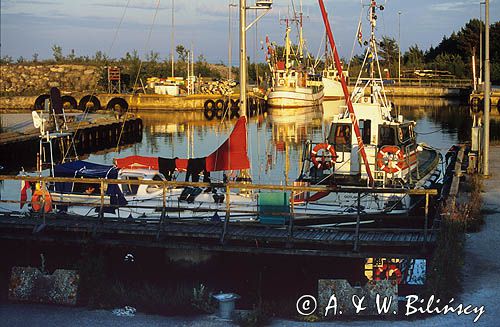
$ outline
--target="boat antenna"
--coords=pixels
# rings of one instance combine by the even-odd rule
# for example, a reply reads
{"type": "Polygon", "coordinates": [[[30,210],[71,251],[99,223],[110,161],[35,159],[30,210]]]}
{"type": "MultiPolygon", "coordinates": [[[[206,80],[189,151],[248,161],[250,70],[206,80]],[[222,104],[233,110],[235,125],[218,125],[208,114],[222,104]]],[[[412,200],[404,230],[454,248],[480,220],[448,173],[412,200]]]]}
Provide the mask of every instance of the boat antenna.
{"type": "Polygon", "coordinates": [[[367,157],[356,116],[353,107],[343,72],[338,53],[328,19],[326,10],[324,4],[323,0],[318,0],[326,30],[330,44],[334,57],[334,59],[338,74],[342,87],[347,106],[356,136],[359,150],[358,150],[362,157],[369,180],[369,185],[374,185],[374,180],[372,175],[371,170],[367,157]]]}

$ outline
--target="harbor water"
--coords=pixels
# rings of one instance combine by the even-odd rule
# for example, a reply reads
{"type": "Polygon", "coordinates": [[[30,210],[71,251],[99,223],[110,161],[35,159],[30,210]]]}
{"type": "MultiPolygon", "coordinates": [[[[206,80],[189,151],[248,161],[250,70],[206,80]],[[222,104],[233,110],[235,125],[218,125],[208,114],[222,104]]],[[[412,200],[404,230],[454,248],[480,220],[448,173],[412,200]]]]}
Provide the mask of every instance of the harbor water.
{"type": "MultiPolygon", "coordinates": [[[[327,101],[320,107],[294,110],[293,115],[274,116],[269,114],[250,117],[248,124],[248,152],[251,163],[250,173],[254,182],[258,183],[278,185],[291,184],[298,177],[302,160],[304,141],[320,142],[326,139],[333,116],[339,112],[339,101],[327,101]]],[[[118,148],[112,147],[81,156],[80,159],[103,164],[112,164],[114,158],[120,158],[132,155],[191,158],[203,157],[208,155],[227,139],[233,128],[235,120],[217,120],[207,121],[202,112],[196,111],[166,112],[149,111],[133,113],[143,120],[144,129],[141,141],[118,148]]],[[[417,140],[439,149],[443,153],[447,151],[451,145],[469,140],[472,123],[468,106],[455,100],[420,98],[411,99],[405,98],[393,98],[397,113],[401,114],[408,120],[416,120],[417,140]]],[[[0,115],[3,130],[13,130],[26,128],[31,125],[31,115],[27,113],[5,114],[0,115]]],[[[19,186],[17,182],[5,182],[0,185],[1,198],[5,200],[19,200],[19,186]]],[[[14,174],[23,168],[27,171],[34,171],[35,167],[19,167],[7,173],[14,174]]],[[[214,173],[211,179],[222,180],[221,173],[214,173]]],[[[493,134],[498,128],[499,124],[492,123],[493,134]]],[[[33,153],[33,163],[37,155],[33,153]]]]}

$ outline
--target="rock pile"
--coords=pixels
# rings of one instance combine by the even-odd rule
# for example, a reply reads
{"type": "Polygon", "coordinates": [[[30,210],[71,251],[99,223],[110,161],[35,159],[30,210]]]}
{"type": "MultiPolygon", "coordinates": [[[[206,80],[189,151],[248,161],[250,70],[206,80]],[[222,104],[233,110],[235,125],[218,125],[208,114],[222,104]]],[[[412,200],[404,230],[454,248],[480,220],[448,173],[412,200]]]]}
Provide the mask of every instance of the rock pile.
{"type": "Polygon", "coordinates": [[[52,87],[57,87],[64,92],[78,92],[93,91],[96,87],[101,75],[102,69],[96,66],[76,65],[2,65],[0,69],[0,92],[5,95],[33,95],[43,93],[52,87]]]}
{"type": "Polygon", "coordinates": [[[214,81],[206,83],[200,86],[200,89],[201,93],[205,94],[226,95],[231,95],[233,92],[233,87],[236,86],[236,82],[228,80],[217,80],[219,81],[214,81]]]}

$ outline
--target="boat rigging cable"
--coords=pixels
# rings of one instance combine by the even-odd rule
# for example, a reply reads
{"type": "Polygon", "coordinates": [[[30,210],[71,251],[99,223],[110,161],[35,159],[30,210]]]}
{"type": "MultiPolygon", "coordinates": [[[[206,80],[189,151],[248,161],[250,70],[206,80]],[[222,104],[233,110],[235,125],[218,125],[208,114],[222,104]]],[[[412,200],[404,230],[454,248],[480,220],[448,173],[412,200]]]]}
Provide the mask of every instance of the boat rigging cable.
{"type": "Polygon", "coordinates": [[[345,76],[343,75],[342,68],[330,26],[327,15],[323,0],[318,0],[326,30],[334,56],[335,63],[340,80],[352,123],[356,136],[359,148],[358,150],[362,157],[369,180],[369,184],[373,186],[374,185],[374,181],[369,163],[366,154],[358,123],[353,107],[345,79],[345,76]]]}
{"type": "MultiPolygon", "coordinates": [[[[356,43],[356,41],[360,42],[359,39],[359,33],[361,33],[361,27],[363,11],[363,7],[361,6],[360,16],[359,17],[358,21],[357,30],[355,31],[355,35],[353,39],[353,43],[351,51],[351,53],[349,61],[347,68],[347,72],[351,71],[350,70],[350,68],[354,54],[354,50],[356,43]]],[[[362,34],[361,36],[361,42],[362,40],[362,34]]],[[[362,46],[362,41],[361,44],[360,46],[362,46]]],[[[362,2],[362,0],[361,0],[361,4],[362,2]]]]}
{"type": "MultiPolygon", "coordinates": [[[[107,53],[110,54],[115,44],[118,37],[118,34],[125,17],[128,7],[129,9],[130,1],[132,0],[127,0],[127,2],[120,19],[119,23],[116,28],[115,31],[113,39],[108,49],[107,53]]],[[[74,144],[75,138],[80,127],[82,123],[87,117],[89,110],[90,109],[86,107],[84,111],[83,119],[79,122],[76,129],[71,141],[71,145],[75,145],[74,144]]],[[[62,160],[63,163],[69,153],[71,146],[70,146],[64,154],[62,160]]],[[[96,94],[97,92],[97,84],[96,84],[91,94],[92,96],[96,94]]]]}
{"type": "MultiPolygon", "coordinates": [[[[149,47],[149,43],[151,38],[152,32],[156,19],[159,9],[160,4],[160,0],[157,0],[155,11],[153,17],[152,23],[149,30],[145,45],[145,49],[146,51],[149,47]]],[[[122,137],[125,126],[127,119],[129,108],[127,108],[124,117],[122,127],[119,134],[117,142],[116,151],[119,152],[120,146],[121,137],[122,137]]],[[[136,87],[138,82],[140,73],[142,68],[143,61],[141,58],[140,62],[136,77],[134,83],[133,89],[134,91],[136,87]]]]}

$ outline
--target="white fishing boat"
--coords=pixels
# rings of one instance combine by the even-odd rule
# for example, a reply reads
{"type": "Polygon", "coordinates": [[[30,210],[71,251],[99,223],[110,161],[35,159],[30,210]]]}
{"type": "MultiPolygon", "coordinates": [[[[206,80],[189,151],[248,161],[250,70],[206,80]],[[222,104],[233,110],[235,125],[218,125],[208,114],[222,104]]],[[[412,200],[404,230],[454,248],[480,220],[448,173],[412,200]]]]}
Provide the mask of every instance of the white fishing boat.
{"type": "MultiPolygon", "coordinates": [[[[320,192],[307,195],[295,200],[295,204],[302,204],[321,209],[325,205],[352,208],[360,207],[363,213],[382,213],[395,214],[408,213],[417,203],[409,196],[388,191],[396,189],[416,189],[433,187],[441,175],[440,166],[440,155],[438,150],[423,144],[417,144],[414,121],[405,121],[401,115],[396,115],[385,95],[377,53],[377,46],[375,38],[376,10],[383,9],[372,0],[368,15],[371,28],[371,33],[362,68],[353,93],[349,99],[345,78],[341,78],[346,99],[346,105],[342,107],[343,113],[333,118],[327,138],[319,143],[307,142],[305,146],[305,157],[298,182],[302,185],[315,185],[320,184],[369,190],[359,199],[354,193],[334,192],[320,192]],[[369,78],[362,78],[362,74],[368,64],[369,78]],[[369,188],[377,189],[371,195],[369,188]]],[[[328,25],[327,30],[335,57],[336,68],[341,76],[342,70],[335,47],[333,37],[328,25]]],[[[324,22],[328,24],[326,13],[322,7],[324,22]]]]}
{"type": "Polygon", "coordinates": [[[323,101],[334,101],[343,100],[344,96],[337,70],[332,67],[327,67],[322,72],[322,81],[324,89],[324,96],[323,101]]]}
{"type": "Polygon", "coordinates": [[[277,53],[267,38],[267,53],[266,57],[272,76],[272,83],[270,91],[267,96],[267,103],[270,110],[271,114],[288,114],[287,108],[310,107],[322,105],[323,97],[323,84],[319,75],[312,74],[304,64],[302,28],[302,13],[300,13],[299,18],[293,20],[298,22],[299,30],[299,42],[296,56],[292,59],[291,48],[290,33],[291,29],[289,25],[290,20],[286,18],[285,47],[283,58],[279,58],[277,53]]]}

